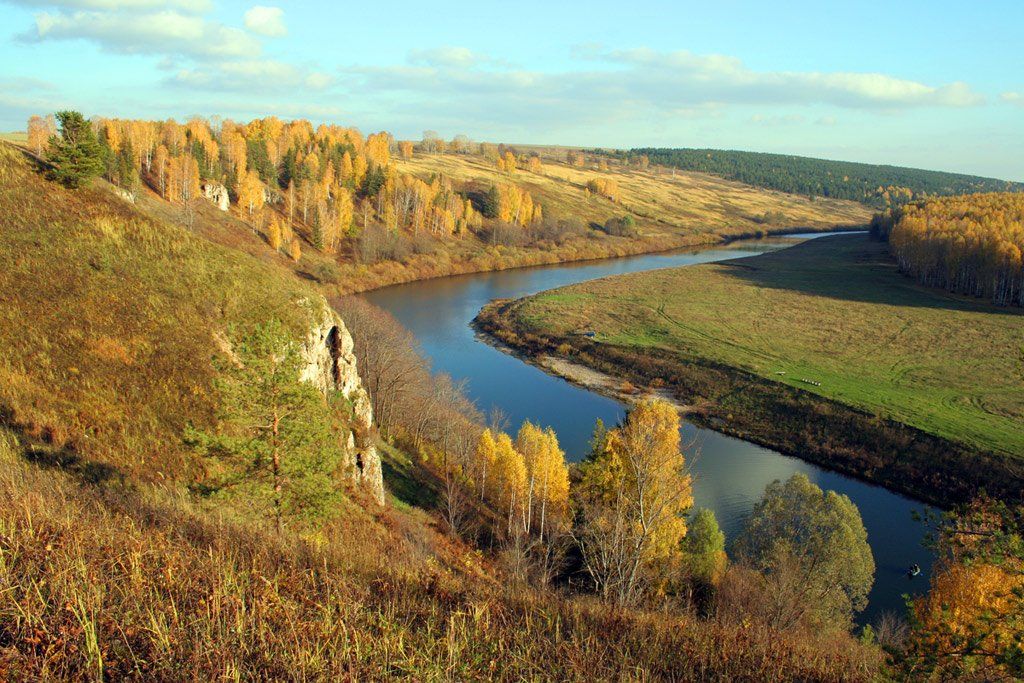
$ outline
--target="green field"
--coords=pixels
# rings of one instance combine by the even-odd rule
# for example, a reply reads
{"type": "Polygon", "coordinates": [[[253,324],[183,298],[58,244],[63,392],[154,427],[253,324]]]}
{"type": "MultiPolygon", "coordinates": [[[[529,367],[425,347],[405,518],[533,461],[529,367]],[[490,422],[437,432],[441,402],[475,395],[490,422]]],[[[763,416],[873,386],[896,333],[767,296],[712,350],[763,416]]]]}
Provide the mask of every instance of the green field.
{"type": "Polygon", "coordinates": [[[811,240],[779,252],[721,263],[640,273],[584,283],[530,297],[515,308],[516,322],[524,329],[570,339],[575,331],[594,330],[597,345],[636,350],[639,354],[671,352],[677,359],[702,359],[740,369],[899,422],[975,449],[1024,458],[1024,314],[918,286],[898,273],[884,246],[858,234],[811,240]]]}

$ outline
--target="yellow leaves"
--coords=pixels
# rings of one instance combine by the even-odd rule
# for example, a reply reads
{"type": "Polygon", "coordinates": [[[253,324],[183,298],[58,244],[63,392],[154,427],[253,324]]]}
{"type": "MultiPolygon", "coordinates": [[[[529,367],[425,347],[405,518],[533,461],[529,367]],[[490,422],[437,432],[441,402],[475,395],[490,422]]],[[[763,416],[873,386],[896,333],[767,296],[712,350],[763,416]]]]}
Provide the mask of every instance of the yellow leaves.
{"type": "Polygon", "coordinates": [[[1008,653],[1024,639],[1024,575],[1019,568],[1014,572],[992,564],[965,565],[956,563],[938,572],[932,579],[930,592],[914,602],[914,612],[919,624],[915,630],[915,647],[931,653],[941,670],[948,668],[950,677],[980,667],[987,667],[993,679],[1005,677],[996,674],[1005,668],[1000,653],[1008,653]]]}
{"type": "Polygon", "coordinates": [[[501,183],[495,187],[496,211],[496,216],[498,220],[519,225],[525,227],[534,222],[535,218],[533,201],[530,193],[511,183],[501,183]]]}
{"type": "Polygon", "coordinates": [[[510,151],[506,151],[503,155],[498,158],[496,164],[499,171],[511,175],[517,170],[517,161],[515,155],[510,151]]]}
{"type": "Polygon", "coordinates": [[[377,166],[387,166],[390,160],[390,146],[391,136],[385,132],[380,132],[367,137],[364,151],[368,160],[377,166]]]}
{"type": "Polygon", "coordinates": [[[280,219],[276,213],[272,215],[268,229],[268,244],[275,252],[281,249],[283,239],[280,219]]]}
{"type": "Polygon", "coordinates": [[[401,141],[399,144],[399,151],[402,159],[411,159],[413,155],[414,144],[410,141],[401,141]]]}
{"type": "Polygon", "coordinates": [[[589,180],[587,184],[587,189],[593,193],[598,194],[607,198],[614,202],[618,202],[620,198],[620,192],[618,183],[615,179],[601,178],[589,180]]]}
{"type": "Polygon", "coordinates": [[[245,209],[250,217],[256,212],[262,209],[265,203],[263,191],[263,185],[258,175],[254,170],[250,170],[240,177],[237,188],[238,204],[241,208],[245,209]]]}
{"type": "Polygon", "coordinates": [[[294,262],[298,262],[300,260],[302,253],[300,242],[297,238],[293,238],[289,246],[289,256],[294,262]]]}
{"type": "Polygon", "coordinates": [[[1021,254],[1024,250],[1024,195],[1017,193],[990,193],[971,195],[942,197],[904,206],[893,211],[898,218],[889,235],[890,245],[902,269],[924,284],[944,287],[951,291],[990,298],[996,303],[1024,305],[1024,265],[1021,254]]]}
{"type": "Polygon", "coordinates": [[[361,186],[368,170],[368,164],[367,159],[359,153],[352,162],[352,173],[351,175],[353,184],[357,187],[361,186]]]}

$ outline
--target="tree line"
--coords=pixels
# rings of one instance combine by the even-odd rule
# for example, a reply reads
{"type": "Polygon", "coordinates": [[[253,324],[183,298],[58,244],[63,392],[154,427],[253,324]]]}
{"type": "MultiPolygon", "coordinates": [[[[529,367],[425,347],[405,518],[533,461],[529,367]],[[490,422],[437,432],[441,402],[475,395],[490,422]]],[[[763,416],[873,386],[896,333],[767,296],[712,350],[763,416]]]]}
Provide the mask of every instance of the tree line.
{"type": "Polygon", "coordinates": [[[950,292],[988,299],[998,305],[1024,306],[1024,193],[989,193],[963,196],[940,197],[914,203],[876,215],[872,220],[871,231],[875,237],[887,240],[901,270],[924,285],[943,288],[950,292]]]}
{"type": "Polygon", "coordinates": [[[1024,184],[970,175],[891,166],[829,160],[787,155],[729,150],[694,149],[639,148],[623,152],[615,152],[611,155],[625,160],[644,157],[653,163],[685,170],[709,173],[752,185],[810,197],[824,197],[857,201],[876,206],[900,203],[928,195],[945,195],[1000,191],[1024,191],[1024,184]]]}

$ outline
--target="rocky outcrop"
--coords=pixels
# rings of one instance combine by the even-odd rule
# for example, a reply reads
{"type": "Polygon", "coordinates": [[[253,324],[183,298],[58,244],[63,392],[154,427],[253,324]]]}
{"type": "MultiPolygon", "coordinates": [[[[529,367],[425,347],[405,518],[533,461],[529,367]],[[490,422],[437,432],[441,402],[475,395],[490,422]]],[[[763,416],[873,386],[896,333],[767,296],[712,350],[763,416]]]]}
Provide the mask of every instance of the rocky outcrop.
{"type": "Polygon", "coordinates": [[[203,196],[215,204],[222,211],[228,211],[230,200],[228,190],[224,185],[215,183],[205,183],[202,187],[203,196]]]}
{"type": "Polygon", "coordinates": [[[346,440],[349,470],[357,484],[363,486],[379,504],[384,505],[384,492],[380,457],[373,439],[373,416],[371,402],[358,373],[352,338],[342,320],[323,298],[304,302],[309,309],[311,322],[310,329],[301,349],[303,367],[300,378],[313,384],[324,393],[339,391],[351,404],[351,430],[346,440]]]}

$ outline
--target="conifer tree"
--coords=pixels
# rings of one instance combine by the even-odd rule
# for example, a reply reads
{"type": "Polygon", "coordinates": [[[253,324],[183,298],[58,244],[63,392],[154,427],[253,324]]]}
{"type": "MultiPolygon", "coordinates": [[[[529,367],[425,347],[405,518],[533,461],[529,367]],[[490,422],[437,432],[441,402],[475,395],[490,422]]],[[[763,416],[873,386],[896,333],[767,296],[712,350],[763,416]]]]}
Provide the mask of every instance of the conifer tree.
{"type": "Polygon", "coordinates": [[[103,170],[102,150],[90,123],[78,111],[62,111],[57,113],[60,130],[60,136],[51,136],[46,157],[52,168],[49,173],[50,178],[72,188],[77,188],[89,183],[92,178],[101,174],[103,170]]]}

